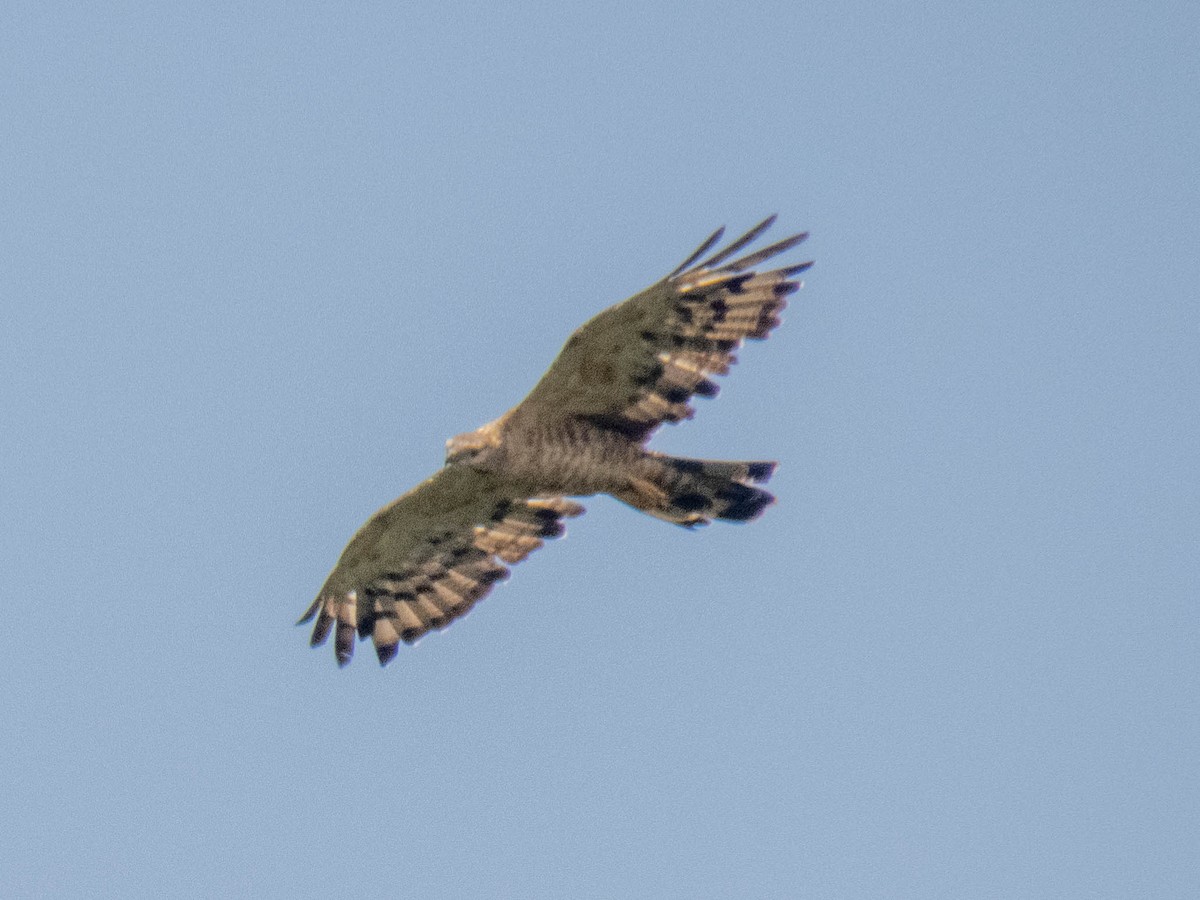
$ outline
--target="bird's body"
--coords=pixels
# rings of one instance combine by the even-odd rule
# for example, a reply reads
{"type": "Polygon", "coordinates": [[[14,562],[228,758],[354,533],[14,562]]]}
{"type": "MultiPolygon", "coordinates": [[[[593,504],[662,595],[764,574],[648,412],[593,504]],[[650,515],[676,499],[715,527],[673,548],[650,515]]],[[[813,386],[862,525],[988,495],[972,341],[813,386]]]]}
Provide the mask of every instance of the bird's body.
{"type": "Polygon", "coordinates": [[[578,496],[615,492],[643,454],[642,446],[629,439],[609,439],[598,426],[581,419],[538,421],[510,413],[476,430],[448,441],[448,458],[456,462],[455,448],[461,446],[485,446],[486,450],[462,464],[500,476],[536,496],[566,493],[578,496]]]}
{"type": "Polygon", "coordinates": [[[776,463],[682,459],[649,451],[644,445],[658,425],[692,417],[691,396],[715,396],[718,387],[707,376],[726,373],[743,338],[764,338],[776,324],[786,296],[801,285],[792,278],[810,263],[757,274],[751,267],[798,244],[806,235],[797,235],[733,261],[724,261],[756,239],[773,221],[774,216],[698,265],[692,265],[721,238],[719,230],[667,278],[593,318],[572,335],[549,370],[521,403],[494,421],[447,441],[447,467],[370,518],[350,542],[302,622],[315,618],[312,644],[321,644],[336,626],[338,663],[349,662],[356,636],[372,635],[381,664],[395,656],[399,641],[410,642],[464,614],[516,562],[564,529],[561,519],[581,514],[583,507],[566,497],[605,493],[660,519],[690,527],[718,519],[744,521],[754,518],[775,498],[755,485],[768,480],[776,463]]]}

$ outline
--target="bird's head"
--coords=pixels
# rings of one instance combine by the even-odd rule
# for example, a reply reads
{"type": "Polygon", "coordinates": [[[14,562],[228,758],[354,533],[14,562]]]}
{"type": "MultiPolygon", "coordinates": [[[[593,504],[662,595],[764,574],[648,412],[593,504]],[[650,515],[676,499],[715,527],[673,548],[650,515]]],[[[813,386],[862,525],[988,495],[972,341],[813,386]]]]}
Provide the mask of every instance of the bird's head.
{"type": "Polygon", "coordinates": [[[482,428],[452,437],[446,444],[446,464],[464,465],[486,471],[494,458],[499,447],[499,440],[494,429],[489,426],[483,426],[482,428]]]}

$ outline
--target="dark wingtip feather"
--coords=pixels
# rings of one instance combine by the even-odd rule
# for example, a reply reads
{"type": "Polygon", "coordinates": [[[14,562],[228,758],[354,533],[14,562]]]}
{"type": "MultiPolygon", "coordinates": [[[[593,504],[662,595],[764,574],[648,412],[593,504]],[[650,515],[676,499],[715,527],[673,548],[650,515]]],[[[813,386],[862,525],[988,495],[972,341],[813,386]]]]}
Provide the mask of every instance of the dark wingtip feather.
{"type": "Polygon", "coordinates": [[[312,632],[310,639],[310,647],[315,647],[323,645],[327,639],[332,629],[335,620],[331,617],[322,612],[318,618],[312,632]]]}
{"type": "Polygon", "coordinates": [[[553,521],[542,524],[537,532],[539,537],[556,538],[562,536],[566,530],[566,526],[561,521],[553,520],[553,521]]]}
{"type": "Polygon", "coordinates": [[[704,269],[713,269],[720,263],[754,241],[773,225],[778,215],[773,213],[730,244],[700,264],[697,268],[704,269]]]}
{"type": "Polygon", "coordinates": [[[814,261],[810,260],[780,270],[784,277],[791,277],[808,270],[814,265],[814,261]]]}
{"type": "Polygon", "coordinates": [[[335,651],[339,667],[343,667],[349,663],[353,657],[356,628],[348,623],[339,620],[335,636],[335,651]]]}
{"type": "Polygon", "coordinates": [[[790,249],[807,239],[809,232],[801,232],[726,264],[723,268],[735,272],[751,268],[766,260],[790,249]]]}
{"type": "Polygon", "coordinates": [[[380,666],[386,666],[398,653],[398,644],[382,645],[376,645],[376,653],[380,666]]]}
{"type": "Polygon", "coordinates": [[[723,225],[715,231],[686,259],[674,270],[667,277],[672,278],[682,272],[690,266],[705,253],[709,251],[722,237],[725,230],[723,225]]]}
{"type": "Polygon", "coordinates": [[[318,597],[307,609],[300,619],[295,623],[297,626],[305,624],[311,621],[316,615],[323,602],[323,597],[318,597]]]}

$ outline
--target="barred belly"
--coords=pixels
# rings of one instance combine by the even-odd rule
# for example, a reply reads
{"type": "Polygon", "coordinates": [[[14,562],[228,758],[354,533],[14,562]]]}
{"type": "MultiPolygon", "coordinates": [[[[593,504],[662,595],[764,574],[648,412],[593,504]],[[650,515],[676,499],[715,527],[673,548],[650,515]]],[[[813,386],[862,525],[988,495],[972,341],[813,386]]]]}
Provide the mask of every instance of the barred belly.
{"type": "Polygon", "coordinates": [[[556,493],[577,496],[612,492],[622,489],[636,471],[645,453],[641,445],[621,435],[575,418],[561,422],[549,423],[505,435],[503,443],[505,448],[504,473],[527,484],[537,493],[556,493]]]}

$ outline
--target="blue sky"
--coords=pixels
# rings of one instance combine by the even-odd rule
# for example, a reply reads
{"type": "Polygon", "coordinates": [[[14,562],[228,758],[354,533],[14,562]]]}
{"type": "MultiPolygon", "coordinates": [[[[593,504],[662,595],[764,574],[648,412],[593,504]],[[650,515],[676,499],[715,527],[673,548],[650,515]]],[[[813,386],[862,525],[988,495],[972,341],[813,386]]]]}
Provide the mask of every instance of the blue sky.
{"type": "Polygon", "coordinates": [[[0,873],[6,897],[1191,897],[1200,893],[1199,646],[1200,124],[1200,12],[1194,3],[551,4],[15,4],[0,12],[0,334],[2,565],[9,629],[0,753],[0,873]],[[440,466],[445,438],[490,419],[522,397],[578,323],[668,272],[715,226],[746,227],[776,211],[783,230],[811,229],[814,267],[771,341],[747,347],[718,399],[654,444],[685,455],[779,459],[775,506],[757,523],[684,532],[602,498],[466,618],[380,669],[367,651],[342,672],[293,625],[362,519],[440,466]]]}

